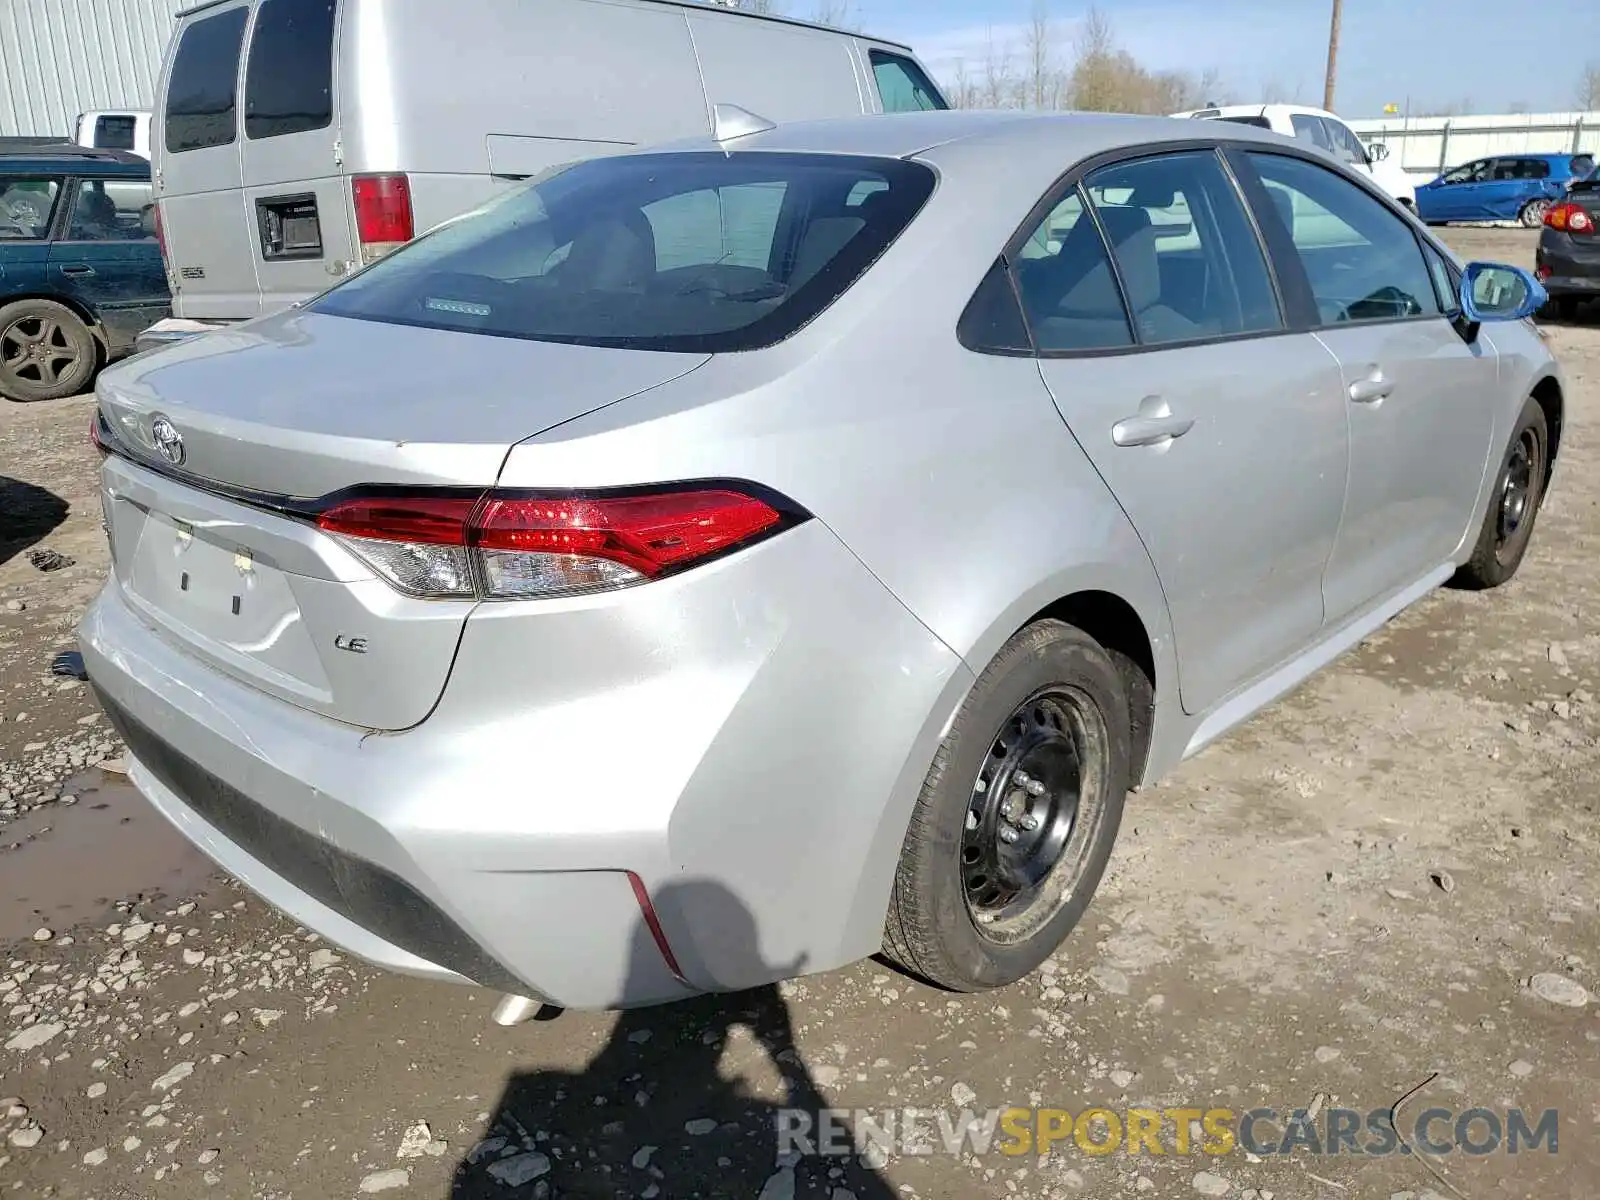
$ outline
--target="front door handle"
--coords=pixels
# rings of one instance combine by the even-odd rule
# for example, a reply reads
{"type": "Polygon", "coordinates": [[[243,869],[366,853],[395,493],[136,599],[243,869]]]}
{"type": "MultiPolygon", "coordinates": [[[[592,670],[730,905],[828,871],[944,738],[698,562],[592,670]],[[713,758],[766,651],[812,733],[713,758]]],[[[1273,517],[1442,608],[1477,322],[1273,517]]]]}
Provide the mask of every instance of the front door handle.
{"type": "Polygon", "coordinates": [[[62,273],[72,276],[92,276],[96,273],[93,267],[85,265],[63,265],[61,268],[62,273]]]}
{"type": "Polygon", "coordinates": [[[1158,397],[1150,396],[1141,401],[1138,415],[1122,419],[1112,427],[1112,440],[1118,447],[1163,446],[1190,431],[1194,424],[1194,419],[1173,414],[1169,405],[1158,397]]]}
{"type": "Polygon", "coordinates": [[[1371,377],[1359,380],[1350,385],[1348,391],[1351,400],[1356,403],[1367,404],[1375,403],[1388,397],[1393,391],[1394,384],[1379,372],[1375,372],[1371,377]]]}

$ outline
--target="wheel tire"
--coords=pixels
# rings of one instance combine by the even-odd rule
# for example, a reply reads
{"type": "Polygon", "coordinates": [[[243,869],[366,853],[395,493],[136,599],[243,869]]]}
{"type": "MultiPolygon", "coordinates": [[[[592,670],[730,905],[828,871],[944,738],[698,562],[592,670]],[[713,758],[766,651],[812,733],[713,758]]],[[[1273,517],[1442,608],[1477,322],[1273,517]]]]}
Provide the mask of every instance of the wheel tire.
{"type": "Polygon", "coordinates": [[[1528,228],[1539,228],[1543,223],[1545,217],[1552,205],[1550,199],[1538,198],[1527,202],[1518,213],[1518,220],[1522,226],[1528,228]]]}
{"type": "Polygon", "coordinates": [[[1578,297],[1566,296],[1552,298],[1549,302],[1549,313],[1554,319],[1566,322],[1575,320],[1580,303],[1578,297]]]}
{"type": "Polygon", "coordinates": [[[1528,547],[1544,493],[1548,464],[1549,432],[1542,408],[1531,398],[1526,401],[1498,473],[1487,512],[1471,558],[1456,574],[1456,586],[1479,590],[1497,587],[1509,581],[1516,573],[1528,547]]]}
{"type": "Polygon", "coordinates": [[[1076,927],[1102,877],[1118,830],[1130,781],[1130,710],[1126,687],[1111,655],[1083,631],[1059,621],[1045,619],[1013,636],[980,676],[934,756],[905,839],[885,929],[884,954],[910,972],[951,991],[976,991],[1008,985],[1031,973],[1076,927]],[[1039,853],[1028,869],[1042,874],[1006,904],[1000,862],[1027,860],[1030,849],[1039,853]],[[1019,834],[1010,850],[998,835],[1004,825],[1019,834]],[[979,874],[993,866],[998,876],[980,888],[979,874]],[[1028,813],[1004,815],[1012,804],[1027,805],[1028,813]],[[984,815],[969,826],[969,814],[982,806],[984,815]],[[980,794],[978,784],[986,777],[995,787],[980,794]],[[1023,783],[1045,789],[1029,795],[1023,783]],[[1026,762],[1040,778],[1023,773],[1026,762]]]}
{"type": "Polygon", "coordinates": [[[54,301],[30,299],[0,306],[0,394],[17,401],[43,401],[74,395],[85,389],[98,368],[98,345],[91,331],[72,310],[54,301]]]}

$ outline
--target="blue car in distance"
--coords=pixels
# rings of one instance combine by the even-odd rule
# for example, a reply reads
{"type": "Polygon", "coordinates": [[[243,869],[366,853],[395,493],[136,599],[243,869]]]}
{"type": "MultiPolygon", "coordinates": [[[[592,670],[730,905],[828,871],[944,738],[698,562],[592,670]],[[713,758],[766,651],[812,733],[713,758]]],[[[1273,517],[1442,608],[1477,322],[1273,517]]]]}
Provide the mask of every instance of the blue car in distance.
{"type": "Polygon", "coordinates": [[[48,400],[86,391],[101,365],[131,350],[139,332],[170,314],[170,296],[158,238],[149,161],[129,153],[73,145],[15,145],[0,149],[0,396],[21,401],[48,400]]]}
{"type": "Polygon", "coordinates": [[[1596,165],[1593,154],[1525,153],[1477,159],[1447,172],[1431,182],[1416,189],[1417,214],[1429,224],[1515,220],[1530,228],[1539,228],[1550,208],[1564,197],[1569,182],[1586,176],[1596,165]]]}

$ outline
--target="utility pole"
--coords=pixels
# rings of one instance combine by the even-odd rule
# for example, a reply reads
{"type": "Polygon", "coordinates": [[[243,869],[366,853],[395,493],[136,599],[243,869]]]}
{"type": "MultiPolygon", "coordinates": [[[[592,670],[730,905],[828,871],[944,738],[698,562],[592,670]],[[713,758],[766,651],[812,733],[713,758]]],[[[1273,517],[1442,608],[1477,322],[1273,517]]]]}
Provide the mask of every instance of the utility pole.
{"type": "Polygon", "coordinates": [[[1330,26],[1323,108],[1328,111],[1334,111],[1334,104],[1337,69],[1337,61],[1342,13],[1342,0],[1332,0],[1332,13],[1330,26]]]}

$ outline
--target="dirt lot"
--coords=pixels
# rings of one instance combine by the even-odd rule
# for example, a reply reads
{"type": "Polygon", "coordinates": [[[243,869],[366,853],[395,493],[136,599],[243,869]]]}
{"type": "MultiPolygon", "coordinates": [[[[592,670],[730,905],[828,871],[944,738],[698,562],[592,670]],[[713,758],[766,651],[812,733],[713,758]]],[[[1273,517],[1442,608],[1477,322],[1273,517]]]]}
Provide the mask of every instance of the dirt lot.
{"type": "MultiPolygon", "coordinates": [[[[0,703],[0,1185],[0,1195],[130,1198],[519,1197],[550,1196],[908,1197],[1233,1196],[1249,1200],[1366,1197],[1592,1197],[1600,1172],[1599,1005],[1572,986],[1600,992],[1600,742],[1600,314],[1551,332],[1572,384],[1564,458],[1521,577],[1496,594],[1441,593],[1133,803],[1111,874],[1085,925],[1044,974],[994,996],[950,998],[872,964],[778,989],[623,1016],[570,1014],[508,1030],[488,1024],[492,996],[379,975],[322,945],[207,869],[128,790],[86,688],[48,672],[107,567],[85,431],[91,400],[0,408],[0,703]],[[1335,1110],[1390,1110],[1404,1134],[1429,1107],[1450,1110],[1432,1132],[1446,1138],[1465,1109],[1559,1111],[1558,1144],[1478,1155],[1258,1153],[1089,1154],[1069,1136],[1047,1156],[944,1152],[933,1120],[917,1140],[852,1158],[776,1157],[775,1107],[973,1111],[1005,1106],[1313,1110],[1321,1134],[1335,1110]],[[47,573],[28,562],[38,547],[76,560],[47,573]]],[[[1522,232],[1458,231],[1452,238],[1469,253],[1529,262],[1533,242],[1522,232]]],[[[1257,1128],[1257,1149],[1279,1148],[1281,1123],[1257,1128]]]]}

